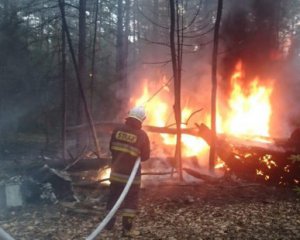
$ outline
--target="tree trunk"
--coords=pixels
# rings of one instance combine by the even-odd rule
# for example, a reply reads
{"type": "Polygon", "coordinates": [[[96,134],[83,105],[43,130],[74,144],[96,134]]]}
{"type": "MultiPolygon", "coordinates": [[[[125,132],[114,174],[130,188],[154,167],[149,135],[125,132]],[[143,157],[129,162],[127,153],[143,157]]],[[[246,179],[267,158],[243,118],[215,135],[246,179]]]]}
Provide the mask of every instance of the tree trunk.
{"type": "Polygon", "coordinates": [[[79,3],[79,31],[78,50],[78,68],[81,79],[85,79],[86,67],[85,55],[86,37],[86,0],[80,0],[79,3]]]}
{"type": "Polygon", "coordinates": [[[123,81],[123,59],[124,43],[123,38],[124,34],[123,27],[123,2],[122,0],[118,0],[118,10],[117,23],[117,27],[116,52],[116,68],[117,80],[121,82],[123,81]]]}
{"type": "Polygon", "coordinates": [[[209,168],[212,173],[214,170],[216,152],[215,148],[216,142],[216,111],[217,89],[217,59],[218,53],[219,33],[219,29],[221,20],[223,4],[223,0],[218,0],[217,18],[216,19],[214,33],[214,41],[212,57],[212,84],[211,105],[211,129],[213,134],[212,139],[211,148],[210,146],[209,164],[209,168]]]}
{"type": "MultiPolygon", "coordinates": [[[[78,50],[78,66],[79,76],[82,82],[82,86],[84,91],[86,90],[86,76],[87,76],[85,55],[86,51],[85,52],[86,40],[86,0],[80,0],[79,3],[79,29],[78,50]]],[[[80,123],[84,123],[85,121],[84,109],[83,102],[79,100],[78,109],[78,122],[80,123]]],[[[87,139],[85,132],[81,132],[77,137],[77,143],[78,149],[80,149],[84,146],[87,139]]],[[[79,99],[81,99],[80,96],[80,91],[79,94],[79,99]]]]}
{"type": "MultiPolygon", "coordinates": [[[[159,5],[159,0],[153,0],[153,19],[158,23],[160,23],[159,5]]],[[[158,26],[154,24],[152,26],[152,39],[157,39],[158,35],[158,26]]]]}
{"type": "Polygon", "coordinates": [[[73,63],[75,69],[76,77],[79,87],[80,95],[83,102],[84,109],[86,114],[91,131],[93,135],[93,138],[98,156],[100,156],[100,147],[98,141],[96,130],[94,124],[94,122],[89,109],[84,90],[81,78],[80,79],[79,69],[75,56],[74,49],[72,44],[71,37],[63,11],[63,6],[64,6],[62,2],[64,0],[58,0],[59,4],[59,7],[62,15],[63,29],[65,32],[69,47],[73,63]]]}
{"type": "MultiPolygon", "coordinates": [[[[94,90],[95,72],[95,59],[96,53],[97,35],[98,24],[99,6],[99,0],[96,0],[95,13],[95,19],[93,36],[92,51],[91,71],[90,74],[90,104],[91,114],[93,114],[93,104],[94,90]]],[[[104,1],[100,1],[100,12],[102,9],[102,2],[104,1]]],[[[100,26],[101,24],[101,19],[100,21],[100,26]]]]}
{"type": "Polygon", "coordinates": [[[133,35],[135,42],[135,48],[133,54],[133,61],[137,66],[140,64],[138,60],[138,56],[141,51],[141,40],[140,42],[141,36],[140,37],[141,29],[141,22],[139,19],[139,15],[138,11],[139,7],[139,1],[134,1],[133,24],[133,35]]]}
{"type": "MultiPolygon", "coordinates": [[[[62,28],[61,35],[62,39],[61,48],[61,57],[62,67],[61,71],[62,77],[62,134],[62,153],[63,159],[65,162],[66,158],[66,128],[67,120],[66,111],[67,95],[67,91],[66,72],[66,48],[65,31],[62,23],[62,28]]],[[[64,4],[65,4],[64,0],[62,0],[63,7],[62,8],[62,17],[65,18],[65,9],[64,4]]]]}
{"type": "Polygon", "coordinates": [[[128,58],[128,37],[130,33],[130,13],[131,7],[130,0],[126,0],[125,7],[125,30],[123,38],[123,72],[122,81],[126,83],[127,81],[127,76],[128,58]]]}
{"type": "Polygon", "coordinates": [[[172,61],[172,65],[174,80],[174,91],[175,99],[174,108],[175,118],[177,130],[177,137],[176,144],[175,157],[180,181],[184,180],[183,179],[182,174],[181,149],[181,108],[180,89],[181,85],[180,81],[179,56],[176,55],[175,35],[176,15],[176,8],[174,0],[170,0],[170,46],[172,61]]]}

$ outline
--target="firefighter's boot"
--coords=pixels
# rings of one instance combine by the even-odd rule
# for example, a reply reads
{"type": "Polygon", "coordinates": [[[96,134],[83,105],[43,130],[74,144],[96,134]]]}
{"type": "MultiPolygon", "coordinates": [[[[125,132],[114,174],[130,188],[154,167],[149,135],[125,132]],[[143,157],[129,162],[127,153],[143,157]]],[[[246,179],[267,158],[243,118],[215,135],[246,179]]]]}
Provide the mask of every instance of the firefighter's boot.
{"type": "Polygon", "coordinates": [[[133,225],[133,219],[134,219],[133,217],[123,216],[122,221],[122,228],[123,226],[122,235],[124,237],[133,237],[133,233],[132,229],[133,225]]]}

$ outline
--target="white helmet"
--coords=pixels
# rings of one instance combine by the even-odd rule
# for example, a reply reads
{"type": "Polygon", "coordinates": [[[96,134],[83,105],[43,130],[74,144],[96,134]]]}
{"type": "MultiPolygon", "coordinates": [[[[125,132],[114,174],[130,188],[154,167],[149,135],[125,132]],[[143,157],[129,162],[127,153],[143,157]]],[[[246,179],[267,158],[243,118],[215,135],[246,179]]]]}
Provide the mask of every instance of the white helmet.
{"type": "Polygon", "coordinates": [[[129,111],[128,115],[128,119],[129,117],[134,118],[140,121],[141,122],[142,122],[146,119],[146,115],[145,108],[142,106],[138,106],[133,108],[129,111]]]}

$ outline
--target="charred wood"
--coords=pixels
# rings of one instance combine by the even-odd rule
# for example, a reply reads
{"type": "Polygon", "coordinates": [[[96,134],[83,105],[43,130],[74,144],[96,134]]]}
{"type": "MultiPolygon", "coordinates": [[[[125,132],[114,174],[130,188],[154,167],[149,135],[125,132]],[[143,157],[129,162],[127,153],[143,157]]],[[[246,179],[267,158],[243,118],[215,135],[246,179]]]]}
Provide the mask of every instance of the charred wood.
{"type": "Polygon", "coordinates": [[[68,169],[69,172],[81,171],[96,170],[97,170],[105,166],[111,160],[108,158],[96,158],[94,159],[81,159],[71,166],[68,169]]]}
{"type": "MultiPolygon", "coordinates": [[[[266,147],[267,148],[240,144],[234,144],[218,137],[216,143],[216,150],[218,155],[225,163],[231,172],[240,178],[252,181],[267,183],[274,185],[280,185],[284,186],[289,185],[300,185],[300,161],[297,160],[300,153],[296,151],[297,147],[291,148],[290,144],[285,146],[289,146],[289,148],[286,147],[280,150],[276,150],[276,148],[266,147]]],[[[200,136],[209,144],[211,144],[212,135],[211,131],[205,124],[198,125],[200,136]]],[[[287,141],[291,143],[296,141],[287,141]]]]}
{"type": "Polygon", "coordinates": [[[59,200],[68,201],[75,201],[76,199],[73,192],[72,185],[72,181],[70,177],[66,172],[54,169],[49,167],[46,165],[36,169],[31,169],[32,172],[27,174],[31,177],[23,181],[21,187],[22,194],[27,202],[32,202],[37,201],[41,199],[48,199],[51,201],[59,200]]]}

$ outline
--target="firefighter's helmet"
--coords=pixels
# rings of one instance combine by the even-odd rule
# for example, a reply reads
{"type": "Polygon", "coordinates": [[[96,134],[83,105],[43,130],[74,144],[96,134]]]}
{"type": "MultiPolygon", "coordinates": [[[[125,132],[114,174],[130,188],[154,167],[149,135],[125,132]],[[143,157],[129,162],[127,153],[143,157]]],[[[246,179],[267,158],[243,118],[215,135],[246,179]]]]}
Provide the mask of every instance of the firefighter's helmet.
{"type": "Polygon", "coordinates": [[[146,118],[146,114],[145,109],[143,106],[138,106],[133,108],[129,111],[127,118],[128,117],[129,119],[129,117],[134,118],[138,120],[142,123],[146,118]]]}

